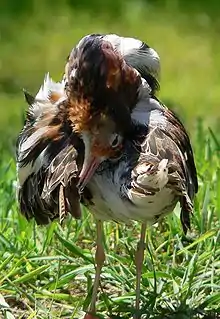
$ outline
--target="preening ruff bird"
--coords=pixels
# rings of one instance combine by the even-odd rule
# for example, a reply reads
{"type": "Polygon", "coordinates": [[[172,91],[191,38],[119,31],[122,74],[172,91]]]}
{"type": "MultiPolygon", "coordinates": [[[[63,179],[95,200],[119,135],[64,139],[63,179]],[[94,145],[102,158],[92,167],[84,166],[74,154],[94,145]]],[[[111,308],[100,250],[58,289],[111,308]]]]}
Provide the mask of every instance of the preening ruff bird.
{"type": "Polygon", "coordinates": [[[120,37],[116,35],[90,35],[82,38],[69,55],[62,82],[54,83],[47,75],[42,87],[35,98],[26,93],[26,99],[30,105],[25,124],[17,140],[18,198],[21,212],[29,219],[34,218],[38,224],[46,224],[58,217],[61,222],[69,211],[76,219],[81,217],[80,202],[84,203],[95,216],[97,228],[96,272],[91,303],[88,311],[94,314],[101,271],[105,258],[103,246],[102,229],[103,222],[109,220],[126,223],[138,220],[142,224],[140,237],[135,258],[137,272],[136,287],[136,311],[135,318],[139,318],[140,286],[142,265],[144,256],[146,225],[155,223],[163,216],[173,211],[178,201],[181,207],[181,220],[184,233],[189,229],[194,196],[198,189],[196,170],[190,140],[183,126],[176,116],[155,97],[158,88],[160,63],[158,54],[144,43],[136,39],[120,37]]]}

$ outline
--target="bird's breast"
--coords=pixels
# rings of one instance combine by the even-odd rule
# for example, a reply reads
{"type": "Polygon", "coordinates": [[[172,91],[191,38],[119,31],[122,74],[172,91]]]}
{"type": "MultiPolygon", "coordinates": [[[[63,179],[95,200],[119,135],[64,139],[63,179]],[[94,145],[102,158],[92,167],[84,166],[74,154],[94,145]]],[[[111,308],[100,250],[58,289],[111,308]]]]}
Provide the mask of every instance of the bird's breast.
{"type": "Polygon", "coordinates": [[[95,174],[88,185],[88,188],[91,194],[92,198],[87,204],[90,211],[94,214],[95,218],[102,220],[112,220],[117,222],[128,223],[133,221],[146,222],[150,224],[154,223],[162,216],[172,211],[176,205],[178,199],[170,188],[166,187],[153,194],[145,194],[137,193],[135,194],[132,188],[131,175],[132,168],[129,162],[124,161],[120,161],[120,164],[113,168],[106,169],[100,172],[95,174]]]}

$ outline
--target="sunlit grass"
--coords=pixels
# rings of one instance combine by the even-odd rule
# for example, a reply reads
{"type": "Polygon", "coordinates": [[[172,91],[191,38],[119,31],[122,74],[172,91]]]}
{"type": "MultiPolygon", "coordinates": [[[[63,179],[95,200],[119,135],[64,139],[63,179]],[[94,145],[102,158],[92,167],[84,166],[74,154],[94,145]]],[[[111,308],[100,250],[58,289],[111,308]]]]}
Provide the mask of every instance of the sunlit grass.
{"type": "MultiPolygon", "coordinates": [[[[82,220],[74,221],[70,216],[62,227],[55,222],[48,227],[37,227],[34,222],[29,223],[18,213],[15,197],[15,164],[10,154],[5,151],[0,160],[0,235],[0,293],[11,306],[12,312],[16,318],[23,318],[22,314],[35,318],[79,318],[88,305],[91,297],[92,283],[94,272],[95,227],[93,218],[88,212],[84,211],[82,220]]],[[[147,237],[147,250],[144,264],[141,293],[143,318],[203,318],[205,314],[216,313],[220,311],[220,231],[219,211],[220,206],[219,167],[219,146],[217,138],[198,123],[195,142],[196,160],[199,171],[199,182],[200,190],[195,202],[195,210],[192,219],[192,231],[187,237],[183,236],[179,219],[179,208],[162,222],[148,230],[147,237]]],[[[102,275],[102,289],[99,294],[98,310],[101,316],[109,315],[124,318],[130,318],[133,309],[135,278],[134,254],[141,226],[136,223],[129,227],[112,223],[106,223],[105,228],[106,239],[105,244],[107,259],[102,275]]]]}
{"type": "MultiPolygon", "coordinates": [[[[195,210],[192,219],[192,232],[186,237],[182,234],[178,208],[161,223],[149,229],[147,235],[147,249],[142,280],[142,289],[141,293],[143,318],[175,318],[180,319],[201,318],[209,314],[212,319],[220,310],[220,220],[220,164],[219,159],[220,149],[219,128],[212,125],[218,122],[219,115],[220,51],[217,30],[217,24],[204,14],[182,14],[172,7],[160,9],[150,6],[144,7],[138,2],[124,6],[123,16],[111,17],[105,13],[96,15],[88,12],[70,11],[68,7],[48,9],[37,4],[35,10],[28,16],[9,21],[7,31],[1,38],[0,63],[1,67],[0,80],[0,130],[1,136],[0,155],[0,318],[3,305],[1,294],[5,298],[15,318],[80,318],[90,301],[94,272],[95,229],[93,217],[84,210],[82,221],[75,221],[69,216],[62,227],[54,222],[48,227],[37,227],[34,222],[29,223],[19,214],[16,203],[14,147],[15,137],[22,122],[22,111],[25,107],[21,89],[25,86],[32,94],[37,91],[47,70],[57,81],[61,78],[66,57],[74,44],[85,34],[101,32],[113,32],[142,39],[157,50],[161,57],[162,71],[160,97],[171,105],[185,121],[190,131],[195,152],[199,178],[199,193],[195,201],[195,210]],[[197,117],[202,117],[203,121],[197,121],[197,117]]],[[[99,295],[98,310],[101,316],[110,315],[115,318],[130,318],[133,308],[135,277],[134,254],[140,228],[136,223],[129,227],[108,222],[105,226],[107,261],[102,273],[102,289],[99,295]]],[[[9,319],[10,312],[5,310],[5,318],[9,319]]]]}
{"type": "Polygon", "coordinates": [[[34,93],[38,90],[45,73],[49,71],[56,81],[61,78],[66,57],[75,43],[85,34],[101,32],[113,32],[128,36],[133,36],[142,39],[157,50],[160,55],[162,68],[161,77],[161,89],[160,96],[164,99],[171,101],[176,104],[182,115],[187,119],[188,127],[192,128],[196,117],[201,116],[206,118],[206,123],[216,123],[220,115],[219,106],[220,92],[219,88],[220,78],[219,70],[220,66],[218,32],[218,24],[205,14],[181,13],[172,8],[164,8],[159,9],[152,6],[144,6],[140,2],[124,5],[123,14],[113,17],[105,13],[96,15],[88,12],[70,10],[67,6],[52,9],[38,4],[32,13],[17,20],[10,21],[7,36],[1,38],[0,65],[1,63],[0,84],[4,93],[0,93],[1,123],[11,123],[11,116],[16,117],[18,123],[19,112],[24,106],[21,88],[25,88],[34,93]]]}

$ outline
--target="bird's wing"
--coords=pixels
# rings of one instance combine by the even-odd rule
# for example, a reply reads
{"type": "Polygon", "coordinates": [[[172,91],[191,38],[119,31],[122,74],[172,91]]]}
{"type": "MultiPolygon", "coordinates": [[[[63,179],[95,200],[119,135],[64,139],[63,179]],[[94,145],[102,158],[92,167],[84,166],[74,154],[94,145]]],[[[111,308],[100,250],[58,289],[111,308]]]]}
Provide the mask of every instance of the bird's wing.
{"type": "Polygon", "coordinates": [[[166,132],[169,137],[174,141],[180,150],[183,157],[182,160],[187,183],[187,191],[191,199],[193,199],[195,194],[198,192],[198,183],[196,166],[195,165],[193,152],[190,140],[188,135],[183,125],[175,114],[175,113],[165,107],[164,112],[167,119],[167,125],[166,132]]]}
{"type": "Polygon", "coordinates": [[[29,95],[28,102],[32,103],[29,108],[24,126],[17,140],[16,150],[17,160],[18,198],[20,209],[27,219],[35,218],[38,224],[45,224],[57,217],[61,219],[69,212],[76,218],[80,216],[79,196],[76,185],[77,181],[79,167],[82,160],[84,149],[81,139],[73,132],[71,127],[67,120],[64,89],[62,83],[54,83],[47,74],[44,83],[34,100],[31,100],[29,95]]]}
{"type": "MultiPolygon", "coordinates": [[[[161,113],[165,121],[156,123],[149,116],[148,131],[145,138],[141,140],[139,147],[140,154],[137,166],[133,169],[132,176],[133,180],[141,180],[140,175],[144,173],[148,174],[148,180],[152,181],[146,185],[139,183],[133,183],[134,191],[137,192],[142,192],[144,188],[146,192],[153,192],[157,191],[153,178],[150,179],[149,176],[155,176],[159,169],[165,164],[164,160],[167,160],[167,164],[163,167],[168,169],[166,179],[166,170],[164,170],[164,178],[161,179],[162,186],[170,188],[179,199],[181,207],[181,220],[184,232],[190,227],[190,220],[189,213],[192,212],[194,196],[198,189],[197,175],[191,146],[189,138],[183,126],[178,119],[172,112],[165,108],[162,108],[159,112],[161,113]]],[[[135,140],[136,148],[138,145],[138,139],[135,140]]]]}

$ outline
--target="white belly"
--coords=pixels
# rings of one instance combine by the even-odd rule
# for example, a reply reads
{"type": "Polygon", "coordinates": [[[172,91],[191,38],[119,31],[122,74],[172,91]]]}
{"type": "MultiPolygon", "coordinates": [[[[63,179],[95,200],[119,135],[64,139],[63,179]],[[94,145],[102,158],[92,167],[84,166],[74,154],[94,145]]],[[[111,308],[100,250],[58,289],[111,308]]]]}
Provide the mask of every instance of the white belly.
{"type": "Polygon", "coordinates": [[[115,175],[116,171],[113,177],[105,174],[99,175],[95,174],[88,186],[92,194],[92,201],[94,205],[89,206],[90,211],[94,214],[95,218],[102,220],[111,220],[125,223],[129,223],[134,220],[151,224],[155,223],[159,217],[171,212],[175,208],[178,198],[174,194],[171,189],[165,188],[153,195],[148,196],[140,194],[134,198],[131,198],[132,202],[129,199],[120,197],[122,184],[119,177],[115,175]]]}

